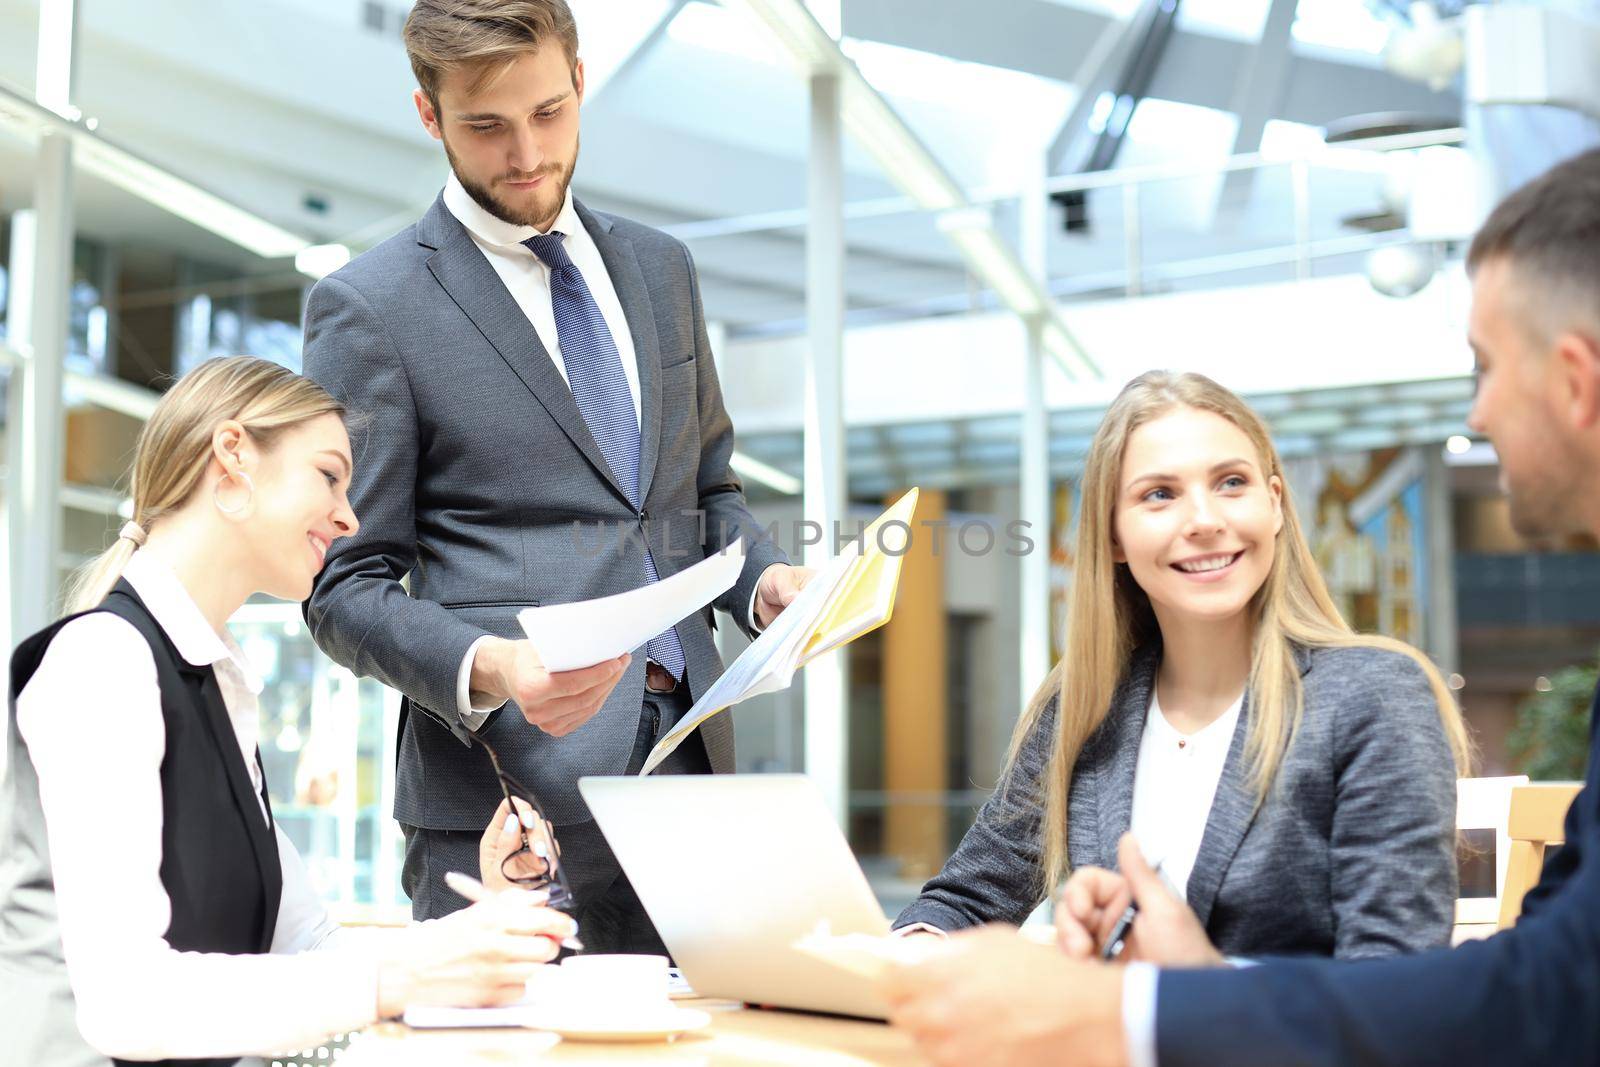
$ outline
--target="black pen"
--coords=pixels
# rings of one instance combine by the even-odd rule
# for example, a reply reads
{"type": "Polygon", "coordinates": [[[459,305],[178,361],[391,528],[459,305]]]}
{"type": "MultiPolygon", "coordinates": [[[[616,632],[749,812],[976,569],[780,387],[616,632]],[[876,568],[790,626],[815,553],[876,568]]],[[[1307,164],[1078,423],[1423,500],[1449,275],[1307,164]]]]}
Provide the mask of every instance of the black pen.
{"type": "Polygon", "coordinates": [[[1139,911],[1137,902],[1130,902],[1114,926],[1102,949],[1101,956],[1102,961],[1110,961],[1116,959],[1122,952],[1133,922],[1139,911]]]}
{"type": "MultiPolygon", "coordinates": [[[[1123,951],[1134,920],[1140,911],[1136,901],[1131,901],[1114,926],[1102,949],[1101,956],[1102,961],[1110,961],[1116,959],[1123,951]]],[[[1153,872],[1159,877],[1165,861],[1164,857],[1153,865],[1153,872]]]]}

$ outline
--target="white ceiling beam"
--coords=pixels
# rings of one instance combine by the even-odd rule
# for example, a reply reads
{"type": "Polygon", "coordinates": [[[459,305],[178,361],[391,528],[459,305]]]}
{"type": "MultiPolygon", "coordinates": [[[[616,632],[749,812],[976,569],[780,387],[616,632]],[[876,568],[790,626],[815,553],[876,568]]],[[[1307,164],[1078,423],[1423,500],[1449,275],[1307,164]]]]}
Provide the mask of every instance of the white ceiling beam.
{"type": "MultiPolygon", "coordinates": [[[[1114,16],[1049,0],[985,0],[982,17],[975,17],[971,0],[853,0],[845,6],[844,34],[1071,83],[1114,16]]],[[[1438,92],[1385,71],[1375,58],[1352,55],[1348,61],[1295,49],[1281,110],[1271,117],[1320,126],[1336,118],[1369,111],[1405,110],[1451,116],[1460,113],[1460,97],[1455,92],[1438,92]]],[[[1148,95],[1227,111],[1232,106],[1237,72],[1248,64],[1256,43],[1180,29],[1173,35],[1148,95]]]]}
{"type": "Polygon", "coordinates": [[[1125,20],[1107,19],[1103,28],[1069,80],[1079,91],[1078,97],[1047,151],[1046,159],[1052,174],[1078,170],[1087,153],[1081,146],[1087,141],[1089,120],[1101,95],[1113,91],[1119,75],[1141,35],[1148,27],[1148,20],[1131,16],[1125,20]]]}
{"type": "Polygon", "coordinates": [[[1239,154],[1259,151],[1266,124],[1280,112],[1288,72],[1292,58],[1292,31],[1299,0],[1272,0],[1257,46],[1248,62],[1239,72],[1230,110],[1239,118],[1232,153],[1239,154]]]}
{"type": "Polygon", "coordinates": [[[801,0],[724,0],[750,12],[782,44],[803,76],[826,72],[839,78],[845,129],[894,184],[924,210],[937,213],[939,227],[957,246],[971,271],[1021,317],[1043,319],[1047,350],[1072,381],[1099,377],[1099,370],[1062,319],[1059,307],[1024,267],[1015,250],[1001,237],[987,208],[975,206],[955,179],[862,74],[801,0]]]}

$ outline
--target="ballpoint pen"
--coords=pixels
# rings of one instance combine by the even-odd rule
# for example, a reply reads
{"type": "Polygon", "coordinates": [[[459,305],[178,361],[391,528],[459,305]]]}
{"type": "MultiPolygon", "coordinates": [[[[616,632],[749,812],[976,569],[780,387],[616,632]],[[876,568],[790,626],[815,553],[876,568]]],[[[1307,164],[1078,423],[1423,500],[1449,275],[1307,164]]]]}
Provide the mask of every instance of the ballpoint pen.
{"type": "MultiPolygon", "coordinates": [[[[1114,925],[1102,949],[1101,958],[1104,962],[1116,959],[1124,950],[1126,940],[1134,920],[1140,911],[1136,901],[1131,901],[1114,925]]],[[[1153,865],[1153,872],[1160,877],[1164,859],[1153,865]]]]}
{"type": "MultiPolygon", "coordinates": [[[[489,898],[493,893],[477,879],[461,872],[451,871],[444,874],[444,880],[448,887],[471,902],[476,903],[489,898]]],[[[584,946],[577,936],[577,924],[574,918],[573,933],[558,942],[561,947],[576,951],[582,951],[584,946]]]]}
{"type": "Polygon", "coordinates": [[[1101,956],[1102,961],[1110,961],[1116,959],[1122,952],[1133,922],[1139,911],[1137,903],[1131,901],[1114,926],[1102,949],[1101,956]]]}

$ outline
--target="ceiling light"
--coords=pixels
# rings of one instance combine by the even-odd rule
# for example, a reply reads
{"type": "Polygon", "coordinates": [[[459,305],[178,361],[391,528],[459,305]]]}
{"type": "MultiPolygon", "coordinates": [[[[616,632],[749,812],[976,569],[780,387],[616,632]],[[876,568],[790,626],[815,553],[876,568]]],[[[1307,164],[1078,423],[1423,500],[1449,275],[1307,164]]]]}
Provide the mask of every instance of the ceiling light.
{"type": "Polygon", "coordinates": [[[1436,268],[1435,258],[1413,243],[1382,246],[1368,256],[1366,265],[1369,282],[1382,295],[1399,298],[1408,297],[1425,288],[1434,276],[1436,268]]]}
{"type": "Polygon", "coordinates": [[[310,242],[162,168],[75,127],[75,162],[80,168],[172,214],[224,238],[264,258],[280,258],[294,255],[308,246],[310,242]]]}
{"type": "Polygon", "coordinates": [[[801,480],[776,467],[735,450],[730,457],[730,467],[742,477],[766,486],[783,495],[795,496],[801,494],[803,487],[801,480]]]}
{"type": "Polygon", "coordinates": [[[1446,440],[1446,448],[1451,454],[1460,455],[1467,453],[1471,449],[1472,443],[1466,436],[1460,435],[1453,435],[1446,440]]]}
{"type": "Polygon", "coordinates": [[[298,272],[319,280],[346,265],[351,260],[351,250],[343,244],[324,244],[308,246],[295,254],[295,268],[298,272]]]}
{"type": "Polygon", "coordinates": [[[307,239],[280,227],[100,137],[88,128],[88,124],[67,119],[0,85],[0,124],[34,138],[51,132],[72,138],[75,168],[106,181],[148,203],[234,243],[263,258],[291,257],[312,243],[307,239]]]}

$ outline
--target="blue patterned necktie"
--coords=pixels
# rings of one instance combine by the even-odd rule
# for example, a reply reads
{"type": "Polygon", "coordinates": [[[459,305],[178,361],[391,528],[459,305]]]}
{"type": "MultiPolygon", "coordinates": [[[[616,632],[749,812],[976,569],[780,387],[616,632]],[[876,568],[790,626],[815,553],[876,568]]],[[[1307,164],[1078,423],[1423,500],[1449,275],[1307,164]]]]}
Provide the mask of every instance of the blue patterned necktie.
{"type": "MultiPolygon", "coordinates": [[[[524,240],[523,244],[551,269],[550,285],[557,337],[572,394],[610,469],[636,512],[640,511],[639,474],[641,434],[620,354],[595,300],[581,274],[563,246],[564,234],[553,231],[524,240]]],[[[685,667],[684,653],[674,629],[669,629],[647,641],[646,655],[681,681],[685,667]]],[[[648,547],[644,559],[645,583],[652,584],[660,579],[648,547]]]]}

